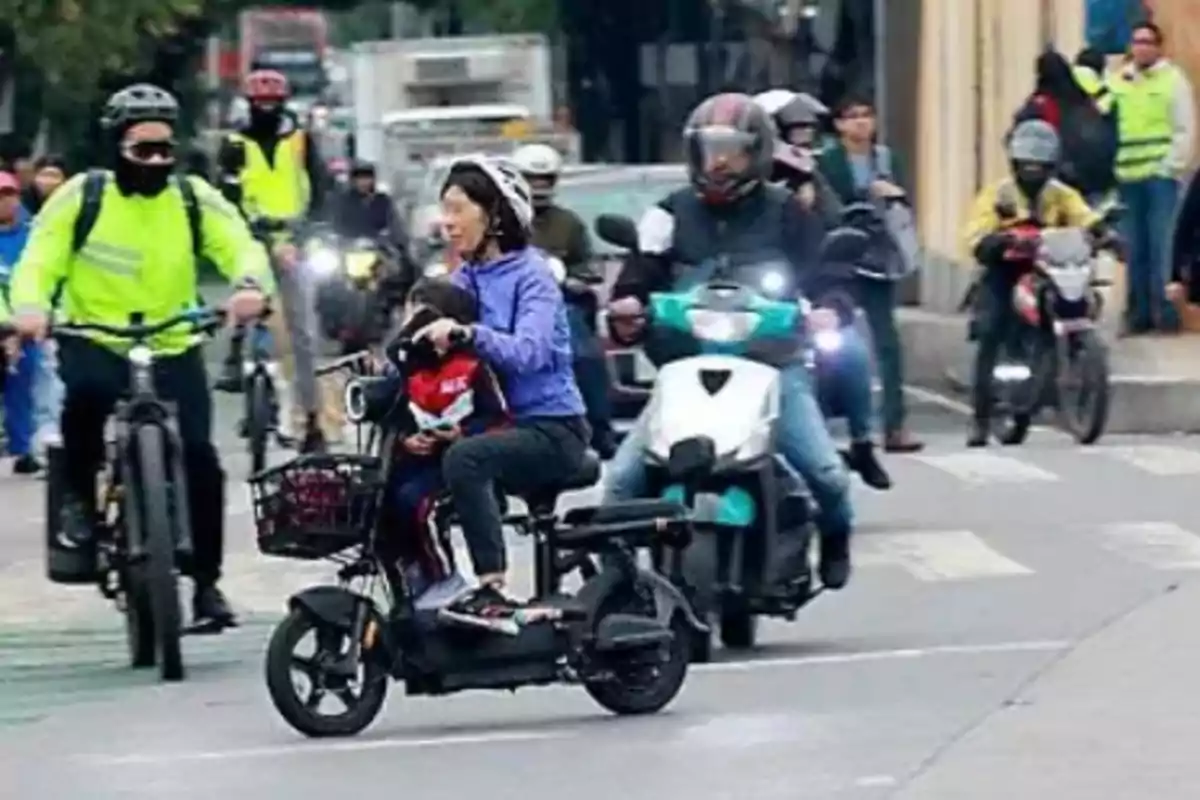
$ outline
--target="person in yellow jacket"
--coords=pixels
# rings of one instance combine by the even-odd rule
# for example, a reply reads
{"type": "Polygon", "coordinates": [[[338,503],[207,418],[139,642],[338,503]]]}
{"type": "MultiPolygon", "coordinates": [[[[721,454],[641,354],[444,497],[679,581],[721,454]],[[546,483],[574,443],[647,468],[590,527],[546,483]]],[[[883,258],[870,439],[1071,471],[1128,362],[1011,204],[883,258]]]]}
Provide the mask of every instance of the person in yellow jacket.
{"type": "MultiPolygon", "coordinates": [[[[9,289],[13,326],[21,337],[38,341],[46,336],[52,304],[58,299],[55,314],[69,321],[123,325],[137,312],[151,325],[198,303],[197,254],[207,257],[236,288],[227,305],[232,318],[245,321],[260,315],[273,283],[265,251],[253,238],[241,216],[212,186],[197,177],[176,177],[174,128],[179,106],[171,94],[155,86],[140,83],[113,94],[105,105],[102,122],[113,158],[94,225],[81,247],[75,240],[87,175],[78,175],[56,191],[38,214],[28,243],[13,272],[9,289]],[[186,195],[195,196],[200,246],[194,249],[186,195]]],[[[217,586],[222,562],[224,515],[224,475],[211,436],[213,409],[201,346],[196,335],[182,327],[163,332],[149,343],[159,356],[156,365],[157,386],[165,398],[177,402],[179,431],[183,441],[194,548],[190,572],[195,582],[193,609],[196,629],[216,632],[234,623],[234,614],[217,586]]],[[[72,546],[94,554],[95,477],[104,457],[104,427],[115,405],[127,386],[126,342],[97,334],[59,337],[59,369],[66,390],[61,422],[68,498],[63,511],[64,530],[72,546]]]]}
{"type": "MultiPolygon", "coordinates": [[[[222,192],[252,220],[261,218],[301,223],[320,216],[325,202],[326,177],[315,142],[285,107],[291,91],[286,77],[275,70],[253,70],[243,83],[250,114],[243,127],[224,141],[218,159],[223,173],[222,192]]],[[[299,263],[299,255],[289,237],[282,237],[271,253],[284,313],[269,319],[289,390],[294,389],[296,403],[291,404],[295,419],[282,421],[302,437],[301,452],[323,451],[327,439],[341,436],[341,392],[323,391],[315,376],[317,344],[313,286],[299,263]]],[[[241,390],[244,331],[236,331],[217,389],[236,392],[241,390]]]]}
{"type": "Polygon", "coordinates": [[[1179,182],[1192,159],[1196,129],[1196,114],[1191,86],[1182,70],[1162,56],[1163,34],[1154,23],[1141,23],[1132,29],[1128,64],[1109,78],[1109,85],[1115,98],[1118,123],[1118,145],[1116,175],[1121,202],[1124,206],[1123,231],[1128,249],[1126,323],[1129,333],[1143,333],[1155,329],[1177,331],[1179,322],[1174,306],[1166,301],[1165,290],[1170,278],[1170,240],[1179,197],[1179,182]]]}
{"type": "Polygon", "coordinates": [[[983,188],[975,200],[964,233],[967,253],[984,269],[976,288],[976,303],[972,325],[978,343],[972,381],[973,418],[967,441],[969,447],[986,447],[990,433],[990,414],[992,398],[992,376],[1000,350],[1012,332],[1017,320],[1012,304],[1012,292],[1021,274],[1020,263],[1009,263],[1004,256],[1014,242],[1010,228],[1022,223],[1034,222],[1043,227],[1076,227],[1087,228],[1099,233],[1104,225],[1102,216],[1091,208],[1077,191],[1053,176],[1060,157],[1060,140],[1053,126],[1041,120],[1028,120],[1017,125],[1010,134],[1008,145],[1011,175],[983,188]]]}

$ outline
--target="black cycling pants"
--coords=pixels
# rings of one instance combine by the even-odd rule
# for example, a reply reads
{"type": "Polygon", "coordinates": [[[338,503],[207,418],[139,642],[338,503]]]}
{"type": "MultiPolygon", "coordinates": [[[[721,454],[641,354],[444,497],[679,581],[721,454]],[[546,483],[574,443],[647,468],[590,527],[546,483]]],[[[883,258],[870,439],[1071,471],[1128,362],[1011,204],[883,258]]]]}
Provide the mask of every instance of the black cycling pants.
{"type": "MultiPolygon", "coordinates": [[[[224,498],[224,474],[211,438],[213,409],[201,347],[195,347],[177,356],[160,358],[155,364],[155,385],[162,398],[176,403],[178,429],[183,442],[194,552],[194,558],[189,571],[198,583],[213,583],[219,578],[223,554],[224,498]]],[[[104,429],[118,399],[128,393],[129,366],[123,356],[82,337],[61,337],[59,341],[59,367],[65,390],[61,424],[69,491],[89,509],[95,504],[97,474],[105,456],[104,429]]]]}

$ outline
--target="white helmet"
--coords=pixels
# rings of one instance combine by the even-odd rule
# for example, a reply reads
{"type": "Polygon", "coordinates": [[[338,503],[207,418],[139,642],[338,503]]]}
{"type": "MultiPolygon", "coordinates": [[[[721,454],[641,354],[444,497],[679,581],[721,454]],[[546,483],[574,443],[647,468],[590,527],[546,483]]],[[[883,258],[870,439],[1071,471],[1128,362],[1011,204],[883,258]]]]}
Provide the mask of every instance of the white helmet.
{"type": "Polygon", "coordinates": [[[538,185],[532,185],[533,199],[538,203],[545,203],[552,199],[556,182],[563,168],[563,160],[559,152],[549,145],[536,143],[521,146],[513,153],[513,160],[517,167],[528,180],[542,179],[546,182],[538,181],[538,185]]]}
{"type": "Polygon", "coordinates": [[[482,171],[499,190],[519,224],[527,230],[531,227],[534,214],[532,192],[528,183],[518,167],[507,159],[492,156],[468,155],[457,159],[451,164],[450,173],[458,166],[472,166],[482,171]]]}

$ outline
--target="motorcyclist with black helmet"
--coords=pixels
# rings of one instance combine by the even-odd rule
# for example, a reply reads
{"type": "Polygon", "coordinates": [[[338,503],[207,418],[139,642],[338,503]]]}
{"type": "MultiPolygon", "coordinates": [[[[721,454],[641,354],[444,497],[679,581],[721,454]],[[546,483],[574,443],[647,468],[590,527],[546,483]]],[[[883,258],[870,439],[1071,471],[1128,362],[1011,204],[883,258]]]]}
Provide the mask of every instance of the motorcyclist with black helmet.
{"type": "MultiPolygon", "coordinates": [[[[650,293],[710,279],[723,264],[772,253],[793,265],[792,286],[827,307],[811,313],[805,323],[818,330],[842,326],[843,318],[853,314],[852,302],[822,270],[817,258],[824,228],[818,219],[794,200],[789,192],[769,184],[776,136],[770,116],[747,95],[729,93],[708,98],[690,114],[684,131],[690,186],[673,192],[644,214],[638,224],[639,252],[628,259],[613,290],[609,311],[614,337],[628,344],[644,334],[644,313],[650,293]]],[[[850,578],[850,538],[853,522],[848,477],[815,398],[812,376],[799,356],[781,365],[782,405],[777,443],[780,454],[803,476],[819,507],[817,523],[821,536],[820,578],[825,587],[841,589],[850,578]]],[[[645,489],[645,425],[640,421],[619,448],[608,475],[607,494],[611,500],[636,497],[645,489]]],[[[647,340],[647,355],[660,363],[672,360],[672,353],[656,351],[647,340]]]]}

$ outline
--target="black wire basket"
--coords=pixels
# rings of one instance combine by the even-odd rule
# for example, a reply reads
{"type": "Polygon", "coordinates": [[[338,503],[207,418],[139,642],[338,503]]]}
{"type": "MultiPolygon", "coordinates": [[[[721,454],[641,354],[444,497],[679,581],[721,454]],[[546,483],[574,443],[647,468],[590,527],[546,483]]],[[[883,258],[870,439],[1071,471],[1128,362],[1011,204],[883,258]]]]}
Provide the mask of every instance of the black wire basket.
{"type": "Polygon", "coordinates": [[[383,477],[381,459],[351,454],[306,455],[256,474],[250,480],[258,547],[266,555],[306,560],[330,558],[346,550],[366,543],[375,522],[383,477]]]}

